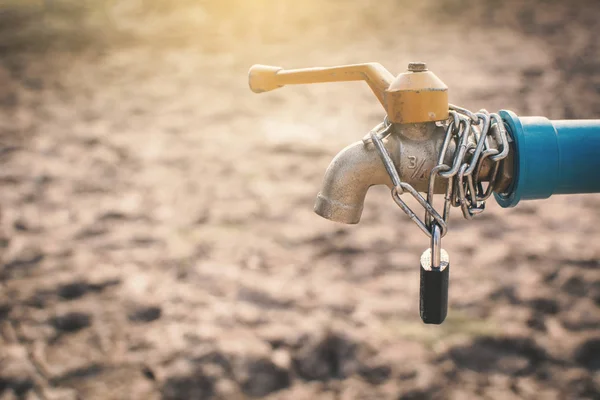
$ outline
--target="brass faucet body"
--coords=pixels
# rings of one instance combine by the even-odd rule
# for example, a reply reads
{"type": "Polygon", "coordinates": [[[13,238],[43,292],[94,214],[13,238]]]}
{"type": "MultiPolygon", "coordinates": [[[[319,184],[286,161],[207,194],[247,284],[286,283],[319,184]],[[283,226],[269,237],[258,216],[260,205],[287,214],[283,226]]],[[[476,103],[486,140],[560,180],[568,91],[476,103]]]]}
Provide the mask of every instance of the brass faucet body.
{"type": "MultiPolygon", "coordinates": [[[[366,194],[370,187],[376,185],[385,185],[392,188],[392,182],[373,143],[369,139],[354,143],[342,150],[333,160],[326,171],[321,190],[318,194],[314,209],[319,216],[338,222],[352,224],[359,223],[366,194]]],[[[444,128],[433,123],[427,123],[402,125],[393,123],[392,133],[383,141],[403,181],[409,182],[418,191],[427,192],[429,175],[436,162],[445,134],[444,128]]],[[[446,183],[441,179],[436,182],[435,192],[440,193],[446,192],[446,183]]],[[[454,154],[453,147],[447,154],[454,154]]]]}
{"type": "MultiPolygon", "coordinates": [[[[391,189],[393,185],[389,176],[373,143],[365,138],[346,147],[333,159],[326,171],[321,190],[317,196],[314,211],[320,216],[338,222],[355,225],[360,220],[367,191],[373,185],[386,185],[391,189]]],[[[436,166],[445,135],[445,128],[435,123],[422,123],[420,124],[393,124],[392,132],[383,142],[403,182],[407,182],[420,192],[427,192],[431,170],[436,166]]],[[[500,179],[496,180],[495,190],[502,192],[509,186],[512,173],[512,155],[509,160],[501,165],[499,173],[500,179]]],[[[446,192],[448,181],[444,179],[435,180],[434,193],[441,194],[446,192]]],[[[487,181],[492,165],[491,160],[485,160],[480,173],[483,181],[487,181]]],[[[445,163],[450,163],[455,153],[455,146],[452,142],[446,154],[445,163]]]]}

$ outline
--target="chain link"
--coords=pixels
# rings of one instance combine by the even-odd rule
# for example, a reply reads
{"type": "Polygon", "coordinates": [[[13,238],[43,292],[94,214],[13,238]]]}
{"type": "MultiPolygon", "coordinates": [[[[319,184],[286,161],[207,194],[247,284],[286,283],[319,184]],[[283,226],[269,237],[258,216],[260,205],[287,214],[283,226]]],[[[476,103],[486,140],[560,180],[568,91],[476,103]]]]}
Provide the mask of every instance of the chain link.
{"type": "Polygon", "coordinates": [[[448,222],[451,206],[460,207],[464,217],[470,219],[484,211],[486,200],[491,196],[498,174],[500,161],[508,156],[509,145],[505,128],[499,115],[482,109],[476,113],[454,105],[449,105],[449,117],[445,124],[446,130],[444,139],[436,165],[430,172],[426,199],[409,184],[402,181],[397,169],[382,141],[391,133],[391,126],[387,117],[364,138],[364,142],[372,141],[380,156],[393,185],[391,192],[393,200],[417,225],[429,238],[438,227],[442,238],[448,231],[448,222]],[[443,210],[441,214],[434,208],[433,201],[435,183],[438,178],[447,180],[447,187],[444,197],[443,210]],[[425,216],[423,220],[399,197],[406,192],[410,193],[425,210],[425,216]],[[491,164],[487,187],[484,188],[480,175],[483,164],[487,159],[491,164]],[[456,144],[451,166],[444,163],[451,142],[456,144]]]}
{"type": "Polygon", "coordinates": [[[426,211],[426,216],[431,215],[439,225],[443,236],[447,230],[447,225],[444,219],[433,207],[432,203],[426,199],[408,183],[402,182],[398,172],[390,156],[383,143],[382,137],[388,134],[391,128],[391,124],[386,119],[383,124],[378,125],[374,130],[370,132],[370,138],[376,148],[389,175],[393,185],[391,192],[393,199],[396,203],[417,225],[428,237],[431,237],[431,230],[427,223],[420,219],[416,213],[404,202],[400,196],[407,190],[426,211]]]}

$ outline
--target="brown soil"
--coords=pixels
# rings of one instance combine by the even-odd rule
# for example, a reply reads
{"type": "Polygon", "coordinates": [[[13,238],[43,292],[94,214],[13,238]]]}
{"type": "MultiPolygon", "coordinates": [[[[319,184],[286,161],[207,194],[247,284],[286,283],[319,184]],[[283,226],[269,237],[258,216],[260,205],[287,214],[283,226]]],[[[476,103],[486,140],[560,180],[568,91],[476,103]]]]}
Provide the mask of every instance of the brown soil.
{"type": "Polygon", "coordinates": [[[418,259],[428,242],[381,188],[371,189],[360,225],[344,227],[313,215],[312,204],[329,161],[342,147],[360,138],[384,116],[367,86],[355,83],[291,87],[257,97],[247,89],[246,70],[254,62],[295,67],[378,61],[397,73],[410,61],[423,60],[449,85],[452,102],[473,109],[511,109],[521,115],[541,114],[553,118],[596,118],[600,109],[600,3],[593,1],[332,1],[309,0],[290,2],[270,0],[49,2],[44,13],[32,2],[0,1],[0,172],[4,260],[0,270],[0,399],[239,399],[251,397],[277,399],[470,399],[475,398],[600,399],[600,196],[560,196],[503,210],[491,201],[484,215],[466,222],[455,211],[444,247],[452,255],[451,310],[443,326],[423,326],[418,315],[418,259]]]}

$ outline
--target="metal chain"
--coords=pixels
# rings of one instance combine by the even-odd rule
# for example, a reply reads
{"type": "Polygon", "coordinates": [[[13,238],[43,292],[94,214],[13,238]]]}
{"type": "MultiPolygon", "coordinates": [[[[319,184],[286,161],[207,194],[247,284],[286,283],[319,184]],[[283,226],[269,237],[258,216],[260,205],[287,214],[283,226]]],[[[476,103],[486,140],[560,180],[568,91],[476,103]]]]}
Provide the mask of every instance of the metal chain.
{"type": "Polygon", "coordinates": [[[436,225],[440,229],[442,238],[447,232],[451,206],[460,207],[464,217],[469,220],[485,210],[485,201],[491,196],[498,174],[500,161],[507,157],[509,149],[508,139],[504,125],[499,115],[482,110],[476,113],[454,105],[449,105],[449,117],[445,124],[446,128],[445,136],[436,165],[430,172],[427,197],[424,197],[409,184],[401,180],[399,173],[383,143],[384,139],[391,133],[392,126],[386,118],[365,137],[364,142],[372,141],[376,148],[389,175],[393,185],[391,192],[393,200],[417,225],[430,239],[436,225]],[[433,202],[435,183],[437,178],[448,179],[442,214],[438,213],[434,207],[433,202]],[[406,192],[410,193],[425,210],[425,216],[423,220],[399,197],[406,192]],[[484,189],[480,176],[482,166],[488,158],[491,162],[488,186],[484,189]],[[455,142],[455,151],[451,165],[444,164],[451,142],[455,142]]]}
{"type": "Polygon", "coordinates": [[[471,219],[485,210],[485,200],[491,196],[496,181],[501,160],[507,157],[509,149],[508,140],[503,122],[498,114],[492,114],[484,110],[474,113],[459,107],[451,105],[449,109],[468,119],[470,123],[469,131],[465,131],[468,136],[467,153],[471,156],[468,163],[463,160],[456,174],[454,185],[452,204],[461,207],[463,215],[466,219],[471,219]],[[492,164],[487,189],[484,188],[479,176],[483,163],[488,157],[492,164]]]}
{"type": "Polygon", "coordinates": [[[375,129],[370,132],[370,137],[378,152],[391,179],[393,186],[391,193],[393,199],[396,203],[417,225],[428,237],[431,237],[431,230],[429,226],[414,213],[410,207],[404,202],[400,196],[406,190],[411,194],[426,211],[427,215],[431,215],[439,225],[443,235],[446,233],[447,225],[443,217],[434,209],[432,204],[428,201],[408,183],[402,182],[398,172],[388,152],[383,143],[383,139],[389,135],[392,126],[386,117],[383,123],[379,124],[375,129]]]}

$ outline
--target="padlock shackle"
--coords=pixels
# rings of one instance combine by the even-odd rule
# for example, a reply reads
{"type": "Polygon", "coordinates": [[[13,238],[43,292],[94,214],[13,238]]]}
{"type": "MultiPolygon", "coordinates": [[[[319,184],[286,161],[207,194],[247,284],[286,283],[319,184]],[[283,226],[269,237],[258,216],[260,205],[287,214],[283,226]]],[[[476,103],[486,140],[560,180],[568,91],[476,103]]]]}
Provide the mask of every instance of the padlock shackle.
{"type": "Polygon", "coordinates": [[[440,226],[436,223],[432,221],[431,232],[431,268],[441,268],[441,241],[442,235],[440,226]]]}

